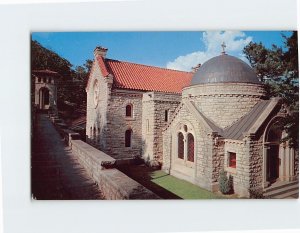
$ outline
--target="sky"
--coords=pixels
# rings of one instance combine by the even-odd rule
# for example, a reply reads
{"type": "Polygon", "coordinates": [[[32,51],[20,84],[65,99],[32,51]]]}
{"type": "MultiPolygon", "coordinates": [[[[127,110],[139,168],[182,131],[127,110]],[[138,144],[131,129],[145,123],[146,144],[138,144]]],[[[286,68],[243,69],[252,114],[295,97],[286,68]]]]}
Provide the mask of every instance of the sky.
{"type": "Polygon", "coordinates": [[[32,33],[32,39],[37,41],[43,46],[50,49],[71,62],[75,68],[75,66],[83,65],[87,59],[93,59],[93,51],[96,46],[102,46],[108,48],[107,57],[113,59],[173,69],[188,71],[199,63],[202,64],[209,59],[220,54],[222,50],[221,44],[224,42],[226,46],[225,50],[227,54],[235,56],[247,62],[247,60],[242,52],[243,48],[250,42],[262,42],[267,48],[271,48],[272,44],[279,46],[284,47],[284,41],[281,35],[290,36],[292,32],[286,31],[177,31],[175,32],[36,32],[32,33]]]}

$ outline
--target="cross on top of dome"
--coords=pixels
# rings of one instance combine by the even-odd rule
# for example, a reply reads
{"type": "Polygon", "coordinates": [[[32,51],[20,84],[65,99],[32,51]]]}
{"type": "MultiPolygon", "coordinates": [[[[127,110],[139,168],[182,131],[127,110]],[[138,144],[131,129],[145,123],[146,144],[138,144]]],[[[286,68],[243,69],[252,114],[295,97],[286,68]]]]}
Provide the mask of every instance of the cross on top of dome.
{"type": "Polygon", "coordinates": [[[222,49],[222,54],[226,54],[225,50],[226,46],[225,42],[224,41],[221,45],[222,49]]]}

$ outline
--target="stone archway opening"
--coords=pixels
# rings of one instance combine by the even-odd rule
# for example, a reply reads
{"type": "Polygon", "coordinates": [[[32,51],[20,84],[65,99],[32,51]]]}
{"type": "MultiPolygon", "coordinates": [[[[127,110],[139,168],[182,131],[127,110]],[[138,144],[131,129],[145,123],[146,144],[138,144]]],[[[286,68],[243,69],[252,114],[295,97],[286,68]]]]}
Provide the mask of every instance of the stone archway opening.
{"type": "Polygon", "coordinates": [[[282,140],[286,135],[285,131],[281,128],[280,119],[276,118],[267,128],[265,132],[264,139],[264,154],[263,159],[264,163],[263,176],[263,188],[266,188],[276,183],[277,184],[284,182],[289,182],[295,180],[295,168],[294,170],[295,153],[294,149],[290,146],[288,142],[283,142],[282,140]]]}
{"type": "Polygon", "coordinates": [[[282,165],[280,156],[280,152],[281,146],[280,147],[283,132],[280,127],[279,123],[274,123],[267,132],[266,137],[266,141],[265,143],[267,155],[266,156],[266,170],[267,168],[266,175],[266,181],[270,184],[274,183],[279,180],[280,176],[280,166],[282,165]]]}

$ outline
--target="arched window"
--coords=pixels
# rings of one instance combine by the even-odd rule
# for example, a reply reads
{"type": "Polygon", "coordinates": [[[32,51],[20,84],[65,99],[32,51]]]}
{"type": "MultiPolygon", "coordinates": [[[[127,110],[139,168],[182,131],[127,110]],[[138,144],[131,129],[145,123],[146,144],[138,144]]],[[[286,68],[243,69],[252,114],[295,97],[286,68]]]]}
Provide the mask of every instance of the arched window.
{"type": "Polygon", "coordinates": [[[180,131],[178,134],[178,158],[183,159],[184,159],[184,138],[182,133],[180,131]]]}
{"type": "Polygon", "coordinates": [[[187,160],[191,162],[194,162],[194,136],[190,133],[188,133],[188,145],[187,150],[188,148],[187,156],[187,160]]]}
{"type": "Polygon", "coordinates": [[[133,108],[131,104],[127,104],[129,105],[126,105],[126,117],[132,117],[133,113],[132,115],[133,111],[132,113],[133,108]]]}
{"type": "Polygon", "coordinates": [[[132,130],[131,129],[127,129],[129,130],[126,130],[125,135],[125,147],[131,147],[132,134],[132,130]]]}

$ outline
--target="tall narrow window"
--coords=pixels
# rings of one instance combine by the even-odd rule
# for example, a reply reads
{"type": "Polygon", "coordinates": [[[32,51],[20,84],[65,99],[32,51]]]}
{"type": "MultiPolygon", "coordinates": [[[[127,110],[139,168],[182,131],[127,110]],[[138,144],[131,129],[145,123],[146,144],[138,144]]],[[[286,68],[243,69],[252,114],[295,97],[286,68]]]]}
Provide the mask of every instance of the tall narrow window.
{"type": "Polygon", "coordinates": [[[165,110],[165,120],[164,118],[165,122],[168,122],[168,114],[169,110],[165,110]]]}
{"type": "Polygon", "coordinates": [[[126,117],[132,117],[132,105],[130,104],[129,103],[126,107],[126,117]]]}
{"type": "Polygon", "coordinates": [[[97,137],[98,137],[97,140],[100,144],[100,128],[98,128],[97,137]]]}
{"type": "Polygon", "coordinates": [[[130,130],[126,130],[125,135],[125,147],[131,147],[132,132],[132,130],[128,129],[130,130]]]}
{"type": "Polygon", "coordinates": [[[91,140],[93,136],[92,133],[92,127],[90,127],[90,138],[91,140]]]}
{"type": "Polygon", "coordinates": [[[149,126],[150,128],[149,123],[149,119],[147,119],[146,122],[146,127],[148,133],[149,131],[149,126]]]}
{"type": "Polygon", "coordinates": [[[236,168],[236,153],[229,152],[229,165],[228,163],[229,167],[234,168],[236,168]]]}
{"type": "Polygon", "coordinates": [[[188,147],[187,147],[188,149],[187,160],[191,162],[194,162],[194,137],[190,132],[188,135],[188,147]]]}
{"type": "Polygon", "coordinates": [[[184,138],[182,133],[180,131],[178,134],[178,158],[183,159],[184,159],[184,138]]]}
{"type": "Polygon", "coordinates": [[[96,128],[94,126],[93,131],[93,140],[96,141],[97,140],[96,135],[96,128]]]}

